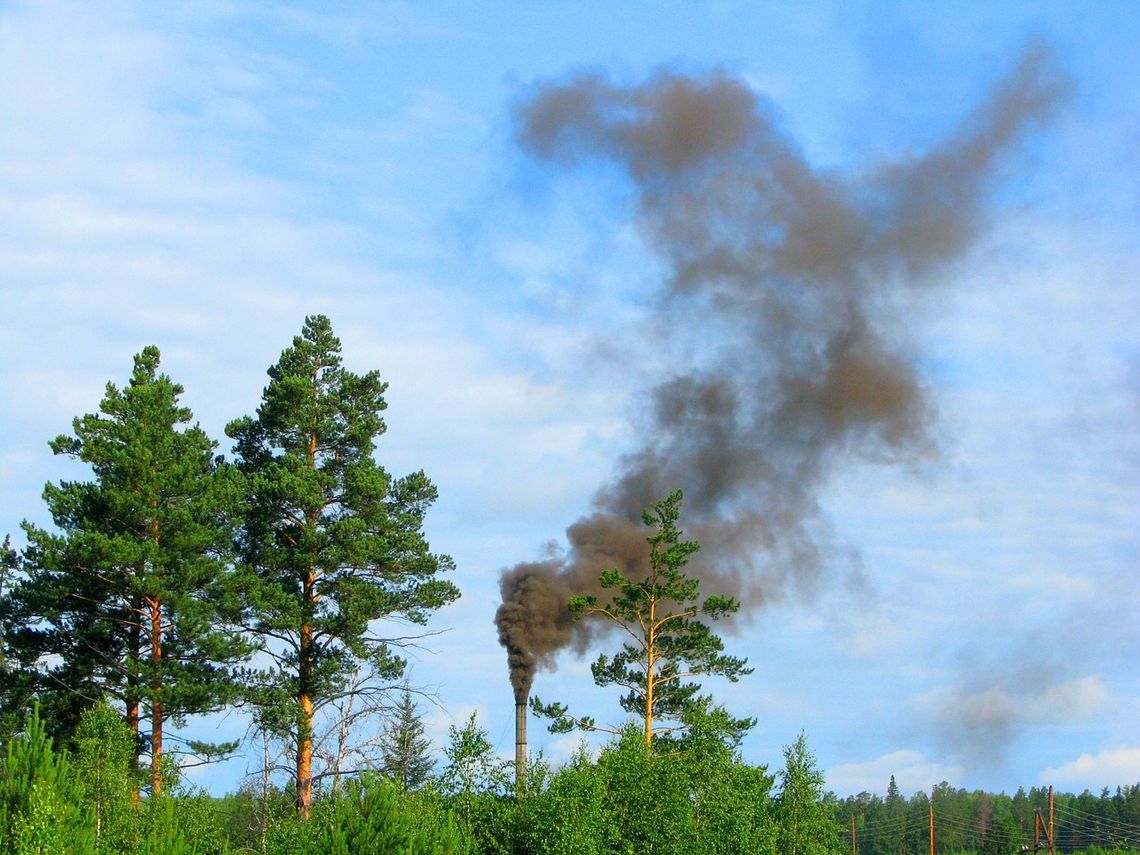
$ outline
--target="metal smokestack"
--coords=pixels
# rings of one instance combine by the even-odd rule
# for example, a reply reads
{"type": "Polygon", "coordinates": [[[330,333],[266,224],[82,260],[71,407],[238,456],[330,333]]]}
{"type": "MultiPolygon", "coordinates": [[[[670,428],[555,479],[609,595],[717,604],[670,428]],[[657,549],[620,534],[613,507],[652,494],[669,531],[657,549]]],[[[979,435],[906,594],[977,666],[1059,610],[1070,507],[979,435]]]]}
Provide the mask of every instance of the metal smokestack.
{"type": "Polygon", "coordinates": [[[516,792],[521,795],[525,784],[527,756],[527,697],[524,695],[520,697],[516,692],[515,701],[515,758],[516,780],[516,792]]]}

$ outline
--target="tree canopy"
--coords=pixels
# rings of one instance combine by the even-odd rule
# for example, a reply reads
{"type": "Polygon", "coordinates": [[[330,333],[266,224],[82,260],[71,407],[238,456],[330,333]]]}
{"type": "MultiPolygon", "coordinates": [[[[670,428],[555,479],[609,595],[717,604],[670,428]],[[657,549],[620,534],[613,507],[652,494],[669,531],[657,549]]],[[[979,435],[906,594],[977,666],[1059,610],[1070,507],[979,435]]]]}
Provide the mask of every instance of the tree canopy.
{"type": "MultiPolygon", "coordinates": [[[[79,712],[108,693],[123,702],[128,726],[134,731],[148,718],[152,788],[160,791],[166,722],[217,708],[233,697],[229,666],[245,655],[247,646],[224,626],[223,613],[229,604],[227,559],[230,536],[226,515],[230,495],[213,453],[215,445],[192,420],[192,411],[178,402],[184,389],[159,371],[159,349],[149,346],[134,358],[134,368],[127,386],[108,384],[98,412],[74,419],[74,436],[60,435],[49,444],[54,452],[89,465],[94,480],[47,484],[43,494],[58,533],[25,522],[28,545],[22,557],[22,577],[3,602],[7,647],[22,666],[19,675],[28,693],[39,696],[52,721],[66,733],[78,720],[79,712]]],[[[9,699],[24,703],[26,696],[16,691],[9,699]]]]}
{"type": "Polygon", "coordinates": [[[236,465],[246,481],[238,548],[247,605],[241,624],[257,642],[264,666],[249,673],[249,697],[265,723],[289,735],[294,745],[297,802],[302,815],[308,814],[313,780],[312,755],[314,714],[349,690],[349,678],[364,666],[385,680],[399,678],[405,666],[397,652],[405,636],[386,634],[381,621],[390,617],[421,626],[432,611],[459,597],[458,588],[438,575],[454,566],[450,557],[432,553],[423,532],[424,516],[438,493],[422,471],[396,479],[373,459],[376,441],[384,432],[385,387],[377,371],[355,374],[342,367],[341,344],[325,316],[306,317],[302,332],[273,366],[256,415],[231,422],[226,432],[235,442],[236,465]]]}

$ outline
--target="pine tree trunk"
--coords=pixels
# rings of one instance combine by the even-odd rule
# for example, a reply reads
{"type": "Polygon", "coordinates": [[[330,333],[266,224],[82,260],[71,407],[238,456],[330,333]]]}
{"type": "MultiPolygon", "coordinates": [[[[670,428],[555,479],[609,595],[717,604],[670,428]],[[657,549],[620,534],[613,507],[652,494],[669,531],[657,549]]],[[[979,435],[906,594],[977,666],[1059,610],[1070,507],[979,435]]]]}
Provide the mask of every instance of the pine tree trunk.
{"type": "Polygon", "coordinates": [[[150,614],[150,629],[151,659],[154,670],[151,686],[151,775],[152,795],[159,796],[162,792],[162,765],[164,712],[161,694],[162,682],[160,669],[162,660],[162,614],[160,601],[156,598],[148,599],[150,614]]]}
{"type": "Polygon", "coordinates": [[[653,739],[653,727],[655,692],[655,677],[654,672],[656,656],[656,637],[654,627],[656,618],[655,613],[655,603],[651,602],[649,609],[648,629],[646,637],[646,683],[645,706],[645,745],[651,748],[653,739]]]}
{"type": "MultiPolygon", "coordinates": [[[[302,820],[307,820],[310,814],[312,791],[312,740],[313,726],[312,671],[314,651],[312,626],[307,619],[301,625],[298,668],[298,701],[300,714],[297,728],[296,803],[302,820]]],[[[315,573],[311,569],[306,572],[303,589],[303,598],[307,609],[314,599],[315,573]]]]}
{"type": "Polygon", "coordinates": [[[141,614],[141,608],[134,608],[129,633],[128,661],[132,663],[126,679],[125,706],[125,719],[133,741],[131,760],[131,799],[133,804],[138,804],[140,800],[138,784],[139,759],[140,693],[139,688],[140,678],[137,668],[141,651],[141,627],[135,617],[141,614]]]}
{"type": "MultiPolygon", "coordinates": [[[[300,630],[298,658],[298,699],[300,715],[298,723],[296,769],[296,804],[301,819],[307,821],[310,815],[312,792],[312,741],[313,725],[312,670],[314,664],[313,629],[310,621],[316,602],[316,570],[311,566],[305,569],[302,588],[302,624],[300,630]]],[[[315,469],[318,444],[318,438],[315,431],[309,435],[307,451],[307,462],[310,469],[315,469]]],[[[306,513],[306,526],[314,526],[319,512],[306,513]]],[[[314,394],[316,389],[314,377],[314,394]]]]}
{"type": "Polygon", "coordinates": [[[313,706],[311,697],[307,694],[301,694],[299,698],[301,717],[299,724],[297,745],[296,798],[297,809],[302,820],[308,820],[310,814],[312,794],[312,734],[313,706]]]}

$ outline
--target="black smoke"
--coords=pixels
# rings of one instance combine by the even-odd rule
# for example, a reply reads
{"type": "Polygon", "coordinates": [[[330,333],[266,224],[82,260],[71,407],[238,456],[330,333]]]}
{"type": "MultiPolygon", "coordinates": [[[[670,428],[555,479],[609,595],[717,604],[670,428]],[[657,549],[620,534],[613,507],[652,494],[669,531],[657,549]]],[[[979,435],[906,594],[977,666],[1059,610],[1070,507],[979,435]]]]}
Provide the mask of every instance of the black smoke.
{"type": "Polygon", "coordinates": [[[920,384],[906,330],[919,291],[928,291],[983,234],[998,163],[1016,168],[1017,144],[1053,115],[1071,88],[1046,49],[1035,44],[950,135],[923,155],[842,176],[816,170],[775,123],[770,106],[741,80],[720,70],[696,75],[663,70],[637,85],[616,84],[605,73],[585,72],[535,86],[515,105],[516,142],[527,155],[555,172],[601,163],[620,168],[633,187],[639,230],[666,270],[659,292],[660,329],[708,341],[701,366],[679,371],[649,393],[639,433],[644,444],[619,460],[612,480],[598,488],[591,512],[569,527],[567,555],[510,567],[502,576],[503,602],[495,617],[517,697],[527,696],[535,671],[568,645],[588,642],[591,626],[572,624],[565,607],[571,594],[595,592],[600,571],[615,564],[635,573],[647,560],[641,511],[676,488],[685,491],[685,534],[703,543],[689,568],[705,581],[704,589],[735,595],[747,613],[792,586],[812,591],[826,568],[826,549],[816,497],[836,463],[855,458],[889,463],[913,460],[931,448],[932,403],[920,384]]]}

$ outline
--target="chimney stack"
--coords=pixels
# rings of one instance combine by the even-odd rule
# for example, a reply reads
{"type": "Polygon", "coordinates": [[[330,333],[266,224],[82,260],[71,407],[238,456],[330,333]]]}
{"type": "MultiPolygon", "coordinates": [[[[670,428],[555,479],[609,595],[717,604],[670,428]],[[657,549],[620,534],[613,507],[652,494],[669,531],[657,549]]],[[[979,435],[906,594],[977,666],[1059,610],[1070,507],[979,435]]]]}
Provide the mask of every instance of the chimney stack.
{"type": "Polygon", "coordinates": [[[516,747],[515,753],[516,793],[521,794],[525,784],[527,756],[527,698],[516,696],[515,705],[515,725],[516,747]]]}

